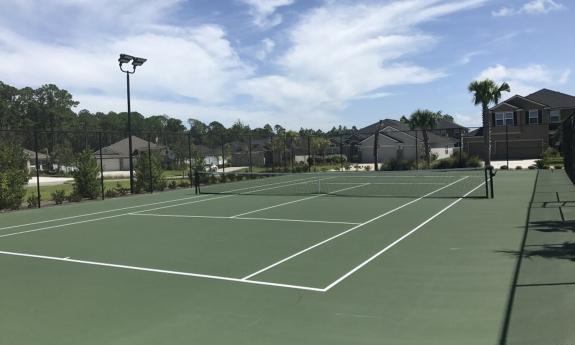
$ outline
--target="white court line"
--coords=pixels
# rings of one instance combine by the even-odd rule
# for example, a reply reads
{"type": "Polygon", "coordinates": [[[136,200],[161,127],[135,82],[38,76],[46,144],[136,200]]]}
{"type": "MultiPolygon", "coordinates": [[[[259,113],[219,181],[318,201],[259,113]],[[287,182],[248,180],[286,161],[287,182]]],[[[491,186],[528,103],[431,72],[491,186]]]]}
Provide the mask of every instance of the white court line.
{"type": "MultiPolygon", "coordinates": [[[[423,182],[418,183],[410,182],[391,182],[385,183],[381,182],[369,182],[366,184],[373,185],[445,185],[446,183],[438,182],[434,183],[432,182],[427,183],[423,182]]],[[[324,184],[333,185],[344,185],[357,184],[357,182],[327,182],[324,184]]]]}
{"type": "MultiPolygon", "coordinates": [[[[63,224],[59,224],[40,228],[29,230],[19,232],[0,235],[0,239],[1,238],[19,235],[29,233],[47,230],[62,227],[73,225],[81,224],[98,221],[108,219],[120,217],[130,215],[130,213],[124,213],[110,216],[91,219],[63,224]]],[[[202,202],[214,200],[232,196],[233,195],[222,196],[213,198],[198,200],[190,202],[184,204],[189,204],[202,202]]],[[[141,212],[148,211],[145,210],[141,212]]],[[[153,210],[155,209],[150,209],[153,210]]]]}
{"type": "Polygon", "coordinates": [[[236,217],[236,218],[225,216],[212,216],[190,215],[181,215],[161,214],[139,213],[131,213],[128,215],[139,216],[166,217],[183,218],[218,219],[241,220],[271,221],[284,222],[291,222],[314,223],[333,224],[356,225],[361,223],[345,222],[334,221],[312,220],[293,219],[279,218],[270,218],[248,217],[236,217]]]}
{"type": "MultiPolygon", "coordinates": [[[[171,205],[153,208],[139,211],[132,213],[129,212],[111,216],[96,218],[83,221],[61,224],[46,227],[7,234],[0,235],[0,238],[18,235],[40,231],[52,229],[62,227],[92,222],[102,220],[124,216],[131,214],[139,213],[180,206],[203,202],[208,201],[225,198],[236,196],[236,194],[227,194],[229,195],[217,196],[219,197],[208,198],[171,205]]],[[[284,187],[284,185],[269,188],[261,189],[259,191],[272,189],[284,187]]],[[[242,190],[247,188],[237,189],[242,190]]],[[[253,192],[257,192],[257,190],[253,192]]]]}
{"type": "Polygon", "coordinates": [[[485,184],[485,181],[467,193],[462,197],[456,200],[420,224],[396,240],[351,270],[327,286],[324,290],[327,291],[329,290],[354,273],[399,243],[406,238],[420,229],[428,223],[458,203],[462,200],[467,196],[485,184]]]}
{"type": "Polygon", "coordinates": [[[452,185],[461,181],[468,177],[464,177],[460,179],[425,195],[416,199],[410,201],[382,214],[367,221],[359,224],[351,228],[333,236],[317,243],[302,250],[270,265],[259,270],[246,276],[241,279],[249,279],[274,267],[311,250],[346,234],[350,232],[358,229],[366,225],[386,216],[395,212],[405,207],[421,200],[452,185]]]}
{"type": "Polygon", "coordinates": [[[316,198],[326,195],[332,194],[343,191],[355,188],[364,187],[362,186],[368,185],[368,183],[364,183],[359,185],[356,184],[355,186],[342,189],[338,190],[325,194],[321,194],[296,200],[291,201],[278,204],[259,209],[247,212],[242,213],[231,217],[232,218],[242,217],[242,216],[255,213],[274,208],[283,206],[316,198]]]}
{"type": "Polygon", "coordinates": [[[324,289],[304,286],[268,282],[264,281],[250,280],[220,276],[185,272],[150,268],[144,267],[124,265],[107,263],[94,261],[79,260],[68,258],[55,257],[15,252],[0,251],[0,255],[16,256],[47,260],[91,265],[132,270],[158,273],[181,276],[193,277],[227,281],[260,285],[268,286],[289,288],[293,289],[320,292],[324,292],[324,289]]]}
{"type": "MultiPolygon", "coordinates": [[[[197,195],[190,197],[175,199],[164,201],[145,204],[126,207],[113,209],[114,210],[108,210],[66,217],[47,220],[29,223],[10,226],[0,228],[0,231],[9,229],[41,224],[46,223],[59,221],[72,219],[89,216],[107,213],[114,212],[136,208],[144,207],[168,203],[198,198],[203,197],[207,197],[207,194],[203,195],[197,195]]],[[[226,192],[226,193],[239,191],[248,189],[253,188],[269,186],[291,182],[292,181],[284,181],[258,186],[253,186],[240,188],[231,190],[226,192]]],[[[308,180],[312,178],[307,178],[304,180],[308,180]]]]}

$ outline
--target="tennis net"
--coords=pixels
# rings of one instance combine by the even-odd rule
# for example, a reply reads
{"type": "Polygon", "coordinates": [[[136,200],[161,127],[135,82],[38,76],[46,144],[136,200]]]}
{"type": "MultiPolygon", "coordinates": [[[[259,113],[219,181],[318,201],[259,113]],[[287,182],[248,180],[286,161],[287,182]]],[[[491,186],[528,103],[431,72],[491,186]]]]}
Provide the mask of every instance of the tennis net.
{"type": "Polygon", "coordinates": [[[329,172],[307,173],[222,173],[196,172],[196,181],[197,193],[210,194],[303,195],[324,194],[338,196],[367,197],[415,197],[438,198],[486,198],[489,194],[489,179],[491,175],[490,171],[482,168],[467,169],[429,170],[395,172],[329,172]]]}

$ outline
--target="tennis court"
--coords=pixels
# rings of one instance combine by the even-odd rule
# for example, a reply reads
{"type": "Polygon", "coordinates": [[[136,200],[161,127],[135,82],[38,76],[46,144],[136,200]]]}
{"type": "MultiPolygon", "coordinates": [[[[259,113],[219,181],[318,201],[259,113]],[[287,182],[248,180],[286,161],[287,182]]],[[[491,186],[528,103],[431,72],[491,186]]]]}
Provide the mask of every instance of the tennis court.
{"type": "Polygon", "coordinates": [[[0,343],[13,344],[295,344],[392,344],[492,344],[498,339],[515,260],[500,251],[519,246],[535,174],[531,172],[498,175],[494,180],[496,199],[488,198],[488,182],[483,170],[454,170],[441,172],[345,173],[207,176],[197,195],[192,189],[4,214],[0,228],[0,272],[4,282],[1,287],[0,343]]]}

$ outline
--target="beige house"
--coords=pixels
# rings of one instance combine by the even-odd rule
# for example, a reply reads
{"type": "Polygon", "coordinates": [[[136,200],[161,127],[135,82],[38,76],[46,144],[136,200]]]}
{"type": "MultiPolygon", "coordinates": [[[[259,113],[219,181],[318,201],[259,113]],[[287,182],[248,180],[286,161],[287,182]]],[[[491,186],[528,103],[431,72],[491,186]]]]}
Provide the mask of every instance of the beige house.
{"type": "MultiPolygon", "coordinates": [[[[524,97],[516,95],[498,104],[490,109],[492,134],[491,157],[494,160],[506,159],[508,154],[510,159],[530,159],[539,158],[546,147],[556,145],[554,134],[560,123],[575,112],[575,97],[552,90],[543,89],[524,97]]],[[[484,155],[483,128],[471,132],[463,140],[464,151],[481,157],[484,155]]]]}
{"type": "MultiPolygon", "coordinates": [[[[102,165],[104,171],[129,171],[129,142],[128,138],[125,138],[109,146],[102,148],[102,165]]],[[[135,158],[139,152],[147,152],[148,148],[148,141],[147,141],[136,136],[132,136],[132,152],[135,158]]],[[[150,142],[149,147],[152,152],[159,152],[165,155],[166,147],[150,142]]],[[[94,154],[99,163],[100,157],[100,151],[98,150],[94,152],[94,154]]]]}

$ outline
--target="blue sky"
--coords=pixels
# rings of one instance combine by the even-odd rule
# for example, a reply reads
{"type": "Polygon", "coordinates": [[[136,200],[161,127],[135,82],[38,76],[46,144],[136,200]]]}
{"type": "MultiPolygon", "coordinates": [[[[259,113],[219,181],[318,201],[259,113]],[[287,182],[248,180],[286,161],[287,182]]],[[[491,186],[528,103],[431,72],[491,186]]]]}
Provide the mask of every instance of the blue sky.
{"type": "Polygon", "coordinates": [[[217,121],[230,125],[238,119],[252,126],[280,124],[291,129],[306,127],[328,129],[335,125],[363,126],[384,118],[398,118],[422,107],[454,115],[459,123],[470,126],[480,125],[480,110],[472,105],[466,86],[474,79],[489,78],[511,84],[512,94],[524,95],[545,87],[574,95],[575,47],[573,40],[574,4],[565,0],[398,0],[394,1],[302,0],[10,0],[0,2],[0,80],[19,87],[53,83],[70,91],[80,103],[78,110],[85,108],[91,111],[125,111],[125,81],[117,66],[118,53],[126,53],[150,59],[132,78],[133,109],[147,115],[164,114],[182,119],[195,118],[206,122],[217,121]]]}

